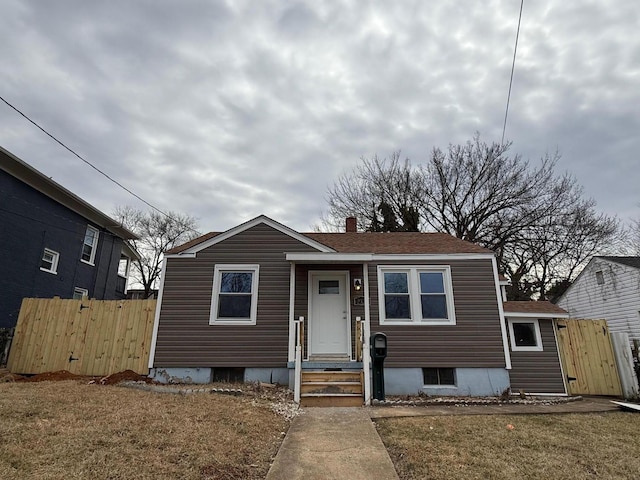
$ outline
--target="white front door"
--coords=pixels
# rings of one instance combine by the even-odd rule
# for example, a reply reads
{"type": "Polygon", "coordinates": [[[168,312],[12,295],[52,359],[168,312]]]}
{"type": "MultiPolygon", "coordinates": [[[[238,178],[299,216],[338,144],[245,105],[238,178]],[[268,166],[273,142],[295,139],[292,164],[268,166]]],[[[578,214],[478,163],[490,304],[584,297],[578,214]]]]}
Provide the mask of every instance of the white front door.
{"type": "Polygon", "coordinates": [[[310,281],[311,289],[309,297],[310,325],[310,356],[349,356],[349,321],[347,279],[347,273],[312,272],[310,281]]]}

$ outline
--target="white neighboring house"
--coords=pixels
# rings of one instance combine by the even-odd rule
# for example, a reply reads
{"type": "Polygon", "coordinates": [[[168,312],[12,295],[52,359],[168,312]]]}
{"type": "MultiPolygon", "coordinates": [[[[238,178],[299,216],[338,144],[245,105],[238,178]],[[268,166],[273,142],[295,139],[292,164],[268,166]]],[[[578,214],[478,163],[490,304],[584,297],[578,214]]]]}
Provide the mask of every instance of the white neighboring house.
{"type": "Polygon", "coordinates": [[[628,334],[630,339],[640,339],[640,257],[604,256],[597,256],[592,258],[588,264],[558,301],[557,305],[569,312],[571,318],[606,319],[611,332],[624,332],[628,334]]]}

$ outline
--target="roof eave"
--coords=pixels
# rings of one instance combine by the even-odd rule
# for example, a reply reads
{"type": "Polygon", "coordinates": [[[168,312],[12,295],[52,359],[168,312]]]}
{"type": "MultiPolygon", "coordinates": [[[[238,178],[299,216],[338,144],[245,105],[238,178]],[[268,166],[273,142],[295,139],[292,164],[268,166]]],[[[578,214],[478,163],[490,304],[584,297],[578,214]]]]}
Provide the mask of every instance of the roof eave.
{"type": "Polygon", "coordinates": [[[0,167],[8,173],[19,180],[90,221],[90,222],[103,228],[115,235],[126,240],[139,239],[137,235],[124,227],[116,221],[50,178],[20,159],[0,146],[0,167]]]}

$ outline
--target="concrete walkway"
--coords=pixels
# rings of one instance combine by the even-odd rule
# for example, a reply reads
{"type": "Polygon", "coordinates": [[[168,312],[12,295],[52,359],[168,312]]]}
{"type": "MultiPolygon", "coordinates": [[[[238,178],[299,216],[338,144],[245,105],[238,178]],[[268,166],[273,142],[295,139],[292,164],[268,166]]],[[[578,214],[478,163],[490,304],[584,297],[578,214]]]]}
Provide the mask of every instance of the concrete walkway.
{"type": "Polygon", "coordinates": [[[398,480],[392,461],[373,424],[372,419],[414,416],[461,415],[498,415],[584,413],[616,411],[620,408],[611,402],[611,398],[587,397],[582,400],[550,405],[533,404],[483,405],[472,406],[434,405],[420,407],[412,406],[386,406],[347,408],[305,408],[304,413],[294,419],[267,476],[267,480],[329,480],[334,479],[365,480],[398,480]]]}
{"type": "Polygon", "coordinates": [[[314,480],[346,479],[353,480],[394,480],[398,479],[394,466],[371,420],[368,409],[357,407],[352,408],[305,408],[304,413],[294,419],[273,463],[267,475],[267,480],[293,480],[297,479],[314,480]]]}

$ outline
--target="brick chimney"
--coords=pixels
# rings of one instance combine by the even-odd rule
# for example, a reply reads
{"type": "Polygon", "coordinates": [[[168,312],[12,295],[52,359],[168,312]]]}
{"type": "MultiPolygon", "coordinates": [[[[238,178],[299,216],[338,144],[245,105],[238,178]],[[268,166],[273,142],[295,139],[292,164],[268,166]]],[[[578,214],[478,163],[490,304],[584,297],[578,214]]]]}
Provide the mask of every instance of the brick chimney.
{"type": "Polygon", "coordinates": [[[356,233],[357,231],[357,221],[356,217],[347,217],[346,220],[346,232],[349,233],[356,233]]]}

